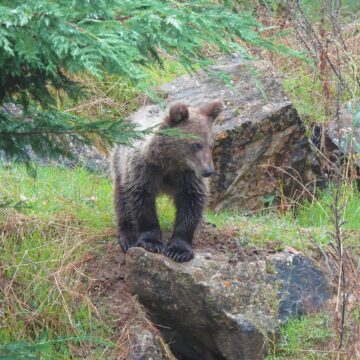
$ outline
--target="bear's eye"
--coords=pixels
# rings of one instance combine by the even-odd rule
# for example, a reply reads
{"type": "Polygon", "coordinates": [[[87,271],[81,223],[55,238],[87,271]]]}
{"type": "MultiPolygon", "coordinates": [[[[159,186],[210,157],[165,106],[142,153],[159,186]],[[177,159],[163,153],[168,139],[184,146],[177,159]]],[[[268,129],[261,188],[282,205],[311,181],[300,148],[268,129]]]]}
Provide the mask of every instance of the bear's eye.
{"type": "Polygon", "coordinates": [[[191,144],[191,146],[192,150],[197,151],[202,149],[203,145],[199,143],[195,143],[191,144]]]}

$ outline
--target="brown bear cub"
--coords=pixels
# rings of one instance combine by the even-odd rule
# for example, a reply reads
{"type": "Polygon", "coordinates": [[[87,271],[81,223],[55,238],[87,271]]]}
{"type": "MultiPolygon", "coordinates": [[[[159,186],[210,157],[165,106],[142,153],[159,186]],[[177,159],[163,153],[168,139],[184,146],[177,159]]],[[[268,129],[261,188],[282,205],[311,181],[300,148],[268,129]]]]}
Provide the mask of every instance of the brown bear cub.
{"type": "Polygon", "coordinates": [[[208,187],[206,178],[215,173],[211,152],[213,145],[212,132],[213,122],[223,109],[223,104],[219,101],[215,101],[197,109],[189,107],[182,103],[175,104],[169,109],[169,114],[161,125],[159,129],[178,128],[184,133],[195,135],[187,137],[166,136],[159,133],[155,133],[143,139],[130,148],[119,146],[115,148],[112,154],[112,164],[115,198],[114,202],[118,232],[118,239],[124,253],[131,247],[137,246],[156,253],[164,252],[166,256],[176,261],[181,262],[189,261],[193,256],[192,243],[194,232],[201,219],[207,199],[208,187]],[[163,192],[173,196],[176,208],[176,217],[175,226],[171,237],[165,249],[156,212],[155,201],[157,195],[163,192]]]}

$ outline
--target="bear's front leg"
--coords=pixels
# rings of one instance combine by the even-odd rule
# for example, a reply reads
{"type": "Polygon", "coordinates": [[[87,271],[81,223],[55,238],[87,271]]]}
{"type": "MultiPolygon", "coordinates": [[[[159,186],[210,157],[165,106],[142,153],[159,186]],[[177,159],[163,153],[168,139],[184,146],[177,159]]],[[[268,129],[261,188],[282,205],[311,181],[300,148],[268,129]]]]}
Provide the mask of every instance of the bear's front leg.
{"type": "Polygon", "coordinates": [[[202,217],[203,210],[206,202],[206,188],[202,181],[193,174],[184,177],[183,185],[180,190],[175,194],[176,216],[175,228],[165,252],[165,255],[178,262],[185,262],[191,260],[194,256],[192,248],[192,242],[194,233],[202,217]]]}
{"type": "Polygon", "coordinates": [[[136,244],[136,246],[141,247],[151,252],[158,253],[160,253],[164,251],[164,245],[163,245],[161,232],[159,228],[153,228],[152,230],[142,231],[139,232],[139,235],[136,244]]]}
{"type": "Polygon", "coordinates": [[[156,212],[155,200],[156,192],[152,185],[151,176],[146,176],[146,172],[142,168],[141,179],[136,186],[131,192],[133,212],[137,227],[137,240],[135,246],[141,247],[152,252],[159,253],[164,251],[164,246],[162,240],[162,236],[156,212]]]}
{"type": "Polygon", "coordinates": [[[162,235],[160,229],[159,223],[157,218],[155,204],[155,196],[143,193],[141,197],[140,203],[138,203],[137,210],[135,215],[137,220],[138,228],[138,234],[137,241],[135,246],[141,247],[151,252],[160,253],[164,251],[164,246],[162,240],[162,235]]]}

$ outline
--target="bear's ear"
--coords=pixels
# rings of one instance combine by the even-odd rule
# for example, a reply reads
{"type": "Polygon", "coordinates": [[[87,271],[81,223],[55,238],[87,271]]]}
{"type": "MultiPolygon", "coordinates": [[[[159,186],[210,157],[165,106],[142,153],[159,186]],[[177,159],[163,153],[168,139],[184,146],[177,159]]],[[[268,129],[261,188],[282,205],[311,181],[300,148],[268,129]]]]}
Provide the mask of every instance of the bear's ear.
{"type": "Polygon", "coordinates": [[[223,102],[218,100],[216,100],[212,102],[208,104],[207,104],[201,108],[201,113],[208,117],[212,120],[216,120],[214,119],[223,111],[225,107],[223,102]]]}
{"type": "Polygon", "coordinates": [[[189,112],[188,107],[186,104],[182,103],[177,103],[171,107],[169,111],[169,115],[165,120],[166,123],[171,126],[175,126],[181,122],[188,120],[189,116],[189,112]]]}

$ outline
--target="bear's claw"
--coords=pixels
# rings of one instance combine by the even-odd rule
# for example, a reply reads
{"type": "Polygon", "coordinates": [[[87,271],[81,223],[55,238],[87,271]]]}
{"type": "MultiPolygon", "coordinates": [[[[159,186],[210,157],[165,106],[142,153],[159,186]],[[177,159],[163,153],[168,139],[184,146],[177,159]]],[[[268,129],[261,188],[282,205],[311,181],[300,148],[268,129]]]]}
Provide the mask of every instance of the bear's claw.
{"type": "Polygon", "coordinates": [[[143,239],[139,239],[136,244],[137,247],[141,247],[148,251],[155,253],[160,253],[164,252],[164,246],[162,242],[158,240],[143,239]]]}
{"type": "Polygon", "coordinates": [[[175,241],[177,242],[171,243],[169,244],[165,252],[165,255],[173,260],[177,262],[186,262],[190,260],[194,257],[194,254],[191,248],[192,247],[184,242],[175,241]]]}
{"type": "Polygon", "coordinates": [[[132,246],[128,240],[121,238],[120,239],[119,237],[118,242],[123,252],[126,253],[131,246],[132,248],[132,246]]]}

